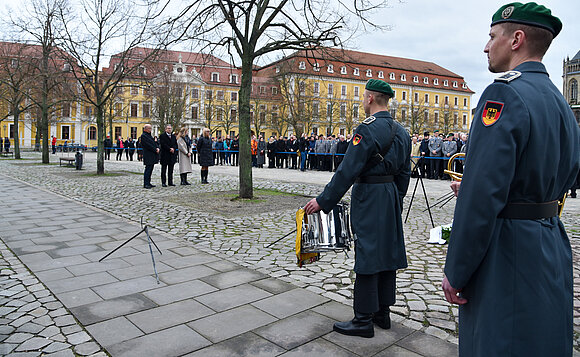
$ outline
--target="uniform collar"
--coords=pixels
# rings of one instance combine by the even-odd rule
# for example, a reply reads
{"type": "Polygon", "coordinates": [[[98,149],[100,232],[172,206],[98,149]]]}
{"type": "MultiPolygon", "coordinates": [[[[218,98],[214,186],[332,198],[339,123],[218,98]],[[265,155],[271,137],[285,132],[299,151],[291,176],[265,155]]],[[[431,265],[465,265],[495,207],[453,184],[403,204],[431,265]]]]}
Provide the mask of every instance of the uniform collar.
{"type": "Polygon", "coordinates": [[[515,68],[514,69],[515,71],[524,72],[536,72],[548,74],[545,67],[541,62],[533,61],[530,61],[522,63],[515,68]]]}

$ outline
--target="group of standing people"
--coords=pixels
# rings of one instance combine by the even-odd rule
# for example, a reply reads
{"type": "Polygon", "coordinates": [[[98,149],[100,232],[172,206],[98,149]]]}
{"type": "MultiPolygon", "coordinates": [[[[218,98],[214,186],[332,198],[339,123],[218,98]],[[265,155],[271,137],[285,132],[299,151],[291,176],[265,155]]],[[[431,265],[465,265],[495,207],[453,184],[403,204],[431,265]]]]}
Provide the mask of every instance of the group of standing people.
{"type": "MultiPolygon", "coordinates": [[[[448,167],[448,161],[455,153],[464,153],[467,148],[467,143],[468,135],[463,133],[446,133],[448,134],[439,133],[439,130],[435,130],[432,137],[429,132],[424,132],[422,137],[416,133],[412,136],[411,156],[413,164],[412,173],[413,178],[420,175],[424,178],[433,179],[449,179],[448,175],[444,174],[444,170],[448,167]]],[[[463,173],[463,163],[460,159],[453,163],[454,168],[453,171],[463,173]]]]}
{"type": "Polygon", "coordinates": [[[3,146],[5,152],[8,153],[10,150],[11,142],[10,144],[10,139],[7,137],[6,136],[3,140],[0,136],[0,150],[1,152],[3,146]]]}

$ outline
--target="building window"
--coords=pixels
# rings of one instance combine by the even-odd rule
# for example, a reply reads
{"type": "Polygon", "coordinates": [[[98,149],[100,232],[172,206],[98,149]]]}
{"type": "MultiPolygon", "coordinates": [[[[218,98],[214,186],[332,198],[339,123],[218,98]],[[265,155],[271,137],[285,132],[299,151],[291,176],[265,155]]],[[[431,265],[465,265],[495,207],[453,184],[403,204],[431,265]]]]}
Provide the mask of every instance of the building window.
{"type": "Polygon", "coordinates": [[[18,60],[14,59],[11,59],[11,68],[17,68],[18,66],[18,60]]]}
{"type": "Polygon", "coordinates": [[[217,99],[219,100],[223,100],[224,98],[224,91],[222,90],[218,90],[217,93],[217,99]]]}
{"type": "Polygon", "coordinates": [[[359,97],[359,88],[360,87],[356,86],[354,88],[354,97],[359,97]]]}
{"type": "Polygon", "coordinates": [[[231,121],[236,122],[237,120],[237,110],[234,108],[233,107],[230,111],[230,117],[231,121]]]}
{"type": "Polygon", "coordinates": [[[271,90],[272,95],[277,95],[278,93],[278,88],[276,87],[272,87],[271,90]]]}
{"type": "Polygon", "coordinates": [[[320,87],[318,82],[315,82],[314,85],[314,94],[317,95],[320,93],[320,87]]]}
{"type": "Polygon", "coordinates": [[[237,101],[237,97],[238,93],[236,92],[231,92],[231,101],[233,102],[237,101]]]}
{"type": "Polygon", "coordinates": [[[454,120],[453,122],[454,126],[457,126],[458,122],[458,114],[456,113],[454,113],[454,120]]]}
{"type": "Polygon", "coordinates": [[[342,119],[346,118],[346,103],[341,103],[340,108],[340,118],[342,119]]]}
{"type": "Polygon", "coordinates": [[[429,84],[429,80],[428,77],[424,77],[423,79],[423,83],[425,84],[429,84]]]}
{"type": "Polygon", "coordinates": [[[454,105],[457,106],[458,106],[458,97],[454,97],[454,105]]]}
{"type": "Polygon", "coordinates": [[[435,85],[439,85],[439,81],[438,78],[436,78],[433,80],[433,84],[435,85]]]}
{"type": "Polygon", "coordinates": [[[414,99],[415,103],[418,103],[419,101],[419,93],[415,92],[414,95],[414,99]]]}
{"type": "Polygon", "coordinates": [[[463,119],[462,117],[463,121],[462,119],[463,126],[466,126],[467,124],[467,114],[463,114],[463,119]]]}
{"type": "Polygon", "coordinates": [[[93,126],[90,126],[88,129],[88,139],[91,140],[96,140],[97,138],[97,128],[93,126]]]}
{"type": "Polygon", "coordinates": [[[438,125],[439,118],[439,114],[440,113],[436,112],[434,114],[434,124],[437,125],[438,125]]]}
{"type": "Polygon", "coordinates": [[[346,73],[347,75],[347,71],[346,66],[341,66],[341,74],[345,75],[346,73]]]}
{"type": "Polygon", "coordinates": [[[317,102],[313,102],[312,107],[312,113],[315,118],[318,118],[319,114],[319,103],[317,102]]]}
{"type": "Polygon", "coordinates": [[[131,133],[131,135],[130,133],[132,139],[136,140],[137,138],[137,127],[131,127],[130,129],[131,133]]]}
{"type": "Polygon", "coordinates": [[[467,89],[467,87],[466,83],[462,83],[462,87],[463,89],[467,89]]]}
{"type": "Polygon", "coordinates": [[[447,87],[448,85],[448,80],[444,80],[443,85],[447,87]]]}
{"type": "Polygon", "coordinates": [[[406,74],[401,74],[401,81],[406,81],[406,74]]]}
{"type": "Polygon", "coordinates": [[[435,104],[439,104],[439,95],[435,95],[435,104]]]}
{"type": "Polygon", "coordinates": [[[333,104],[329,102],[328,104],[327,102],[327,111],[326,109],[327,113],[326,112],[327,116],[328,119],[332,118],[333,110],[332,105],[333,104]]]}
{"type": "Polygon", "coordinates": [[[214,82],[219,82],[219,73],[212,73],[211,76],[211,81],[214,82]]]}
{"type": "Polygon", "coordinates": [[[359,68],[354,68],[353,73],[354,75],[359,76],[359,68]]]}
{"type": "Polygon", "coordinates": [[[306,94],[305,93],[305,82],[303,81],[299,81],[299,93],[302,95],[306,94]]]}
{"type": "Polygon", "coordinates": [[[88,105],[86,106],[85,107],[85,116],[86,116],[90,117],[92,114],[92,107],[88,105]]]}
{"type": "Polygon", "coordinates": [[[191,91],[192,100],[193,99],[199,99],[199,89],[197,88],[193,88],[191,91]]]}
{"type": "Polygon", "coordinates": [[[406,110],[404,109],[401,110],[401,115],[402,121],[405,121],[406,119],[406,110]]]}
{"type": "Polygon", "coordinates": [[[137,117],[138,111],[138,104],[136,103],[131,103],[130,106],[130,113],[131,117],[137,117]]]}
{"type": "Polygon", "coordinates": [[[146,74],[146,68],[144,66],[140,66],[138,72],[140,77],[141,76],[145,76],[146,74]]]}
{"type": "Polygon", "coordinates": [[[221,138],[221,130],[216,130],[215,133],[215,137],[217,138],[221,138]]]}
{"type": "Polygon", "coordinates": [[[378,74],[378,78],[384,78],[384,72],[383,71],[379,71],[378,74]]]}
{"type": "Polygon", "coordinates": [[[193,106],[191,109],[191,117],[193,120],[197,120],[198,118],[198,108],[197,106],[193,106]]]}
{"type": "MultiPolygon", "coordinates": [[[[239,83],[238,82],[238,78],[237,74],[230,74],[230,83],[235,84],[239,83]]],[[[279,71],[279,67],[276,67],[278,71],[279,71]]],[[[277,72],[275,72],[277,73],[279,72],[277,72]]]]}
{"type": "Polygon", "coordinates": [[[341,88],[341,94],[342,96],[346,96],[347,94],[347,87],[346,85],[342,85],[341,88]]]}
{"type": "Polygon", "coordinates": [[[445,96],[445,103],[444,101],[445,106],[448,106],[449,104],[449,97],[447,96],[445,96]]]}
{"type": "Polygon", "coordinates": [[[315,63],[313,67],[313,69],[315,72],[319,72],[320,70],[320,65],[317,63],[315,63]]]}
{"type": "Polygon", "coordinates": [[[427,94],[425,94],[424,97],[425,104],[428,104],[429,102],[429,95],[427,94]]]}
{"type": "Polygon", "coordinates": [[[406,101],[406,93],[407,95],[406,91],[403,91],[402,94],[402,101],[406,101]]]}
{"type": "Polygon", "coordinates": [[[331,64],[330,63],[327,67],[327,72],[330,73],[334,73],[333,65],[331,64]]]}
{"type": "Polygon", "coordinates": [[[358,104],[354,104],[353,107],[353,119],[355,119],[355,120],[359,118],[359,106],[358,104]]]}
{"type": "Polygon", "coordinates": [[[217,119],[218,121],[222,121],[223,119],[223,110],[220,106],[220,108],[217,108],[217,119]]]}
{"type": "Polygon", "coordinates": [[[304,70],[306,69],[306,66],[304,61],[300,61],[299,64],[299,69],[304,70]]]}
{"type": "Polygon", "coordinates": [[[70,117],[70,104],[68,103],[64,103],[62,107],[62,117],[70,117]]]}
{"type": "Polygon", "coordinates": [[[573,78],[570,82],[570,88],[569,92],[570,101],[577,101],[578,99],[578,82],[574,79],[573,78]]]}
{"type": "Polygon", "coordinates": [[[115,116],[121,116],[123,115],[122,110],[122,103],[115,103],[114,107],[115,109],[115,116]]]}
{"type": "Polygon", "coordinates": [[[463,98],[463,106],[466,107],[467,105],[467,98],[463,98]]]}
{"type": "Polygon", "coordinates": [[[344,128],[340,128],[339,130],[339,134],[340,136],[344,136],[345,134],[345,130],[344,128]]]}
{"type": "Polygon", "coordinates": [[[458,82],[457,81],[453,81],[453,87],[456,88],[458,87],[458,82]]]}
{"type": "Polygon", "coordinates": [[[70,139],[70,126],[61,126],[61,139],[65,139],[66,140],[70,139]]]}
{"type": "Polygon", "coordinates": [[[142,107],[143,117],[146,118],[150,117],[150,104],[143,104],[142,107]]]}
{"type": "Polygon", "coordinates": [[[260,86],[259,89],[259,93],[261,94],[265,94],[266,92],[266,87],[264,86],[260,86]]]}
{"type": "Polygon", "coordinates": [[[130,89],[130,94],[133,95],[138,95],[139,93],[139,88],[135,86],[131,86],[130,89]]]}
{"type": "Polygon", "coordinates": [[[212,95],[212,90],[206,90],[206,98],[207,100],[211,100],[213,96],[212,95]]]}
{"type": "Polygon", "coordinates": [[[419,80],[418,76],[413,76],[413,82],[418,83],[419,81],[419,80]]]}
{"type": "Polygon", "coordinates": [[[392,71],[389,75],[389,79],[391,80],[395,80],[395,73],[393,72],[392,71]]]}
{"type": "Polygon", "coordinates": [[[280,72],[280,68],[281,67],[277,66],[275,68],[275,73],[279,73],[280,72]]]}
{"type": "Polygon", "coordinates": [[[424,119],[425,123],[428,123],[429,119],[429,114],[428,110],[425,110],[424,113],[424,119]]]}
{"type": "Polygon", "coordinates": [[[65,72],[69,72],[71,71],[71,67],[69,63],[65,63],[63,66],[63,71],[65,72]]]}
{"type": "Polygon", "coordinates": [[[121,135],[122,137],[122,127],[117,126],[115,127],[114,128],[114,141],[118,139],[121,135]]]}
{"type": "Polygon", "coordinates": [[[328,85],[328,96],[332,96],[333,94],[333,85],[334,84],[330,83],[328,85]]]}
{"type": "Polygon", "coordinates": [[[366,76],[368,77],[372,77],[372,71],[371,69],[367,69],[366,72],[366,76]]]}

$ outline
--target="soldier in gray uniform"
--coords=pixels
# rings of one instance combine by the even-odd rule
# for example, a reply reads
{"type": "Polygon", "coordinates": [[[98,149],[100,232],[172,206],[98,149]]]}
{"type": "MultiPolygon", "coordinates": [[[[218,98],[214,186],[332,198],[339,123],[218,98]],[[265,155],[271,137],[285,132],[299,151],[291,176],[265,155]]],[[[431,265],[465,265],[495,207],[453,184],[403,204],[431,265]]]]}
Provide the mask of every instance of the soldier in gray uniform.
{"type": "Polygon", "coordinates": [[[386,329],[390,328],[389,307],[395,303],[395,285],[396,270],[407,267],[401,214],[403,199],[407,191],[410,177],[410,160],[411,142],[409,134],[403,127],[393,120],[388,110],[388,101],[394,94],[390,86],[385,81],[372,79],[367,82],[363,98],[363,106],[368,117],[356,128],[354,136],[338,169],[321,194],[307,203],[304,211],[309,214],[322,210],[328,214],[353,184],[351,199],[351,219],[353,232],[355,236],[355,258],[354,317],[351,321],[335,323],[334,330],[341,334],[366,337],[374,336],[373,320],[379,327],[386,329]]]}
{"type": "Polygon", "coordinates": [[[541,61],[552,40],[561,30],[562,24],[546,7],[533,3],[512,3],[503,6],[493,15],[489,40],[484,50],[488,57],[489,70],[494,73],[505,72],[484,90],[479,101],[470,132],[462,183],[453,183],[452,188],[458,193],[445,267],[443,290],[448,301],[459,305],[459,355],[472,357],[496,356],[573,356],[573,275],[571,246],[564,227],[558,216],[558,199],[563,197],[574,181],[580,165],[580,131],[569,105],[551,80],[541,61]]]}
{"type": "MultiPolygon", "coordinates": [[[[447,160],[444,160],[443,167],[446,169],[448,166],[448,162],[450,157],[457,153],[457,143],[453,140],[454,134],[450,132],[447,136],[447,140],[444,141],[442,145],[442,151],[443,157],[447,160]]],[[[444,177],[447,176],[446,174],[444,177]]]]}
{"type": "Polygon", "coordinates": [[[434,134],[429,140],[428,146],[430,153],[430,157],[434,157],[431,160],[431,177],[434,179],[438,179],[440,174],[442,160],[440,159],[442,156],[442,140],[439,136],[438,130],[435,130],[434,134]]]}
{"type": "Polygon", "coordinates": [[[326,151],[326,146],[325,141],[326,141],[323,135],[320,135],[318,139],[315,143],[316,162],[317,170],[319,171],[324,170],[324,159],[326,151]]]}

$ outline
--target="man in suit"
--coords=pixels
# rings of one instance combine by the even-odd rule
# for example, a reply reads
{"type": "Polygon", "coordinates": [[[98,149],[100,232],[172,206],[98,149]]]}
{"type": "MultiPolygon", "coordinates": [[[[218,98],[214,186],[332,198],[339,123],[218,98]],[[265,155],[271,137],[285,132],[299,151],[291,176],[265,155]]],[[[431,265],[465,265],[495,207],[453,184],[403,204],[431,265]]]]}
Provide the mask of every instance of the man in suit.
{"type": "Polygon", "coordinates": [[[159,136],[160,150],[161,176],[162,187],[175,186],[173,182],[173,170],[176,159],[177,151],[178,149],[176,137],[172,133],[172,126],[168,123],[165,128],[165,132],[159,136]]]}
{"type": "Polygon", "coordinates": [[[144,188],[149,189],[156,186],[151,184],[151,177],[153,170],[155,164],[158,163],[159,157],[158,158],[159,150],[154,139],[151,135],[152,127],[150,124],[146,124],[143,129],[143,133],[141,137],[141,144],[143,151],[143,162],[145,166],[144,175],[144,188]]]}

